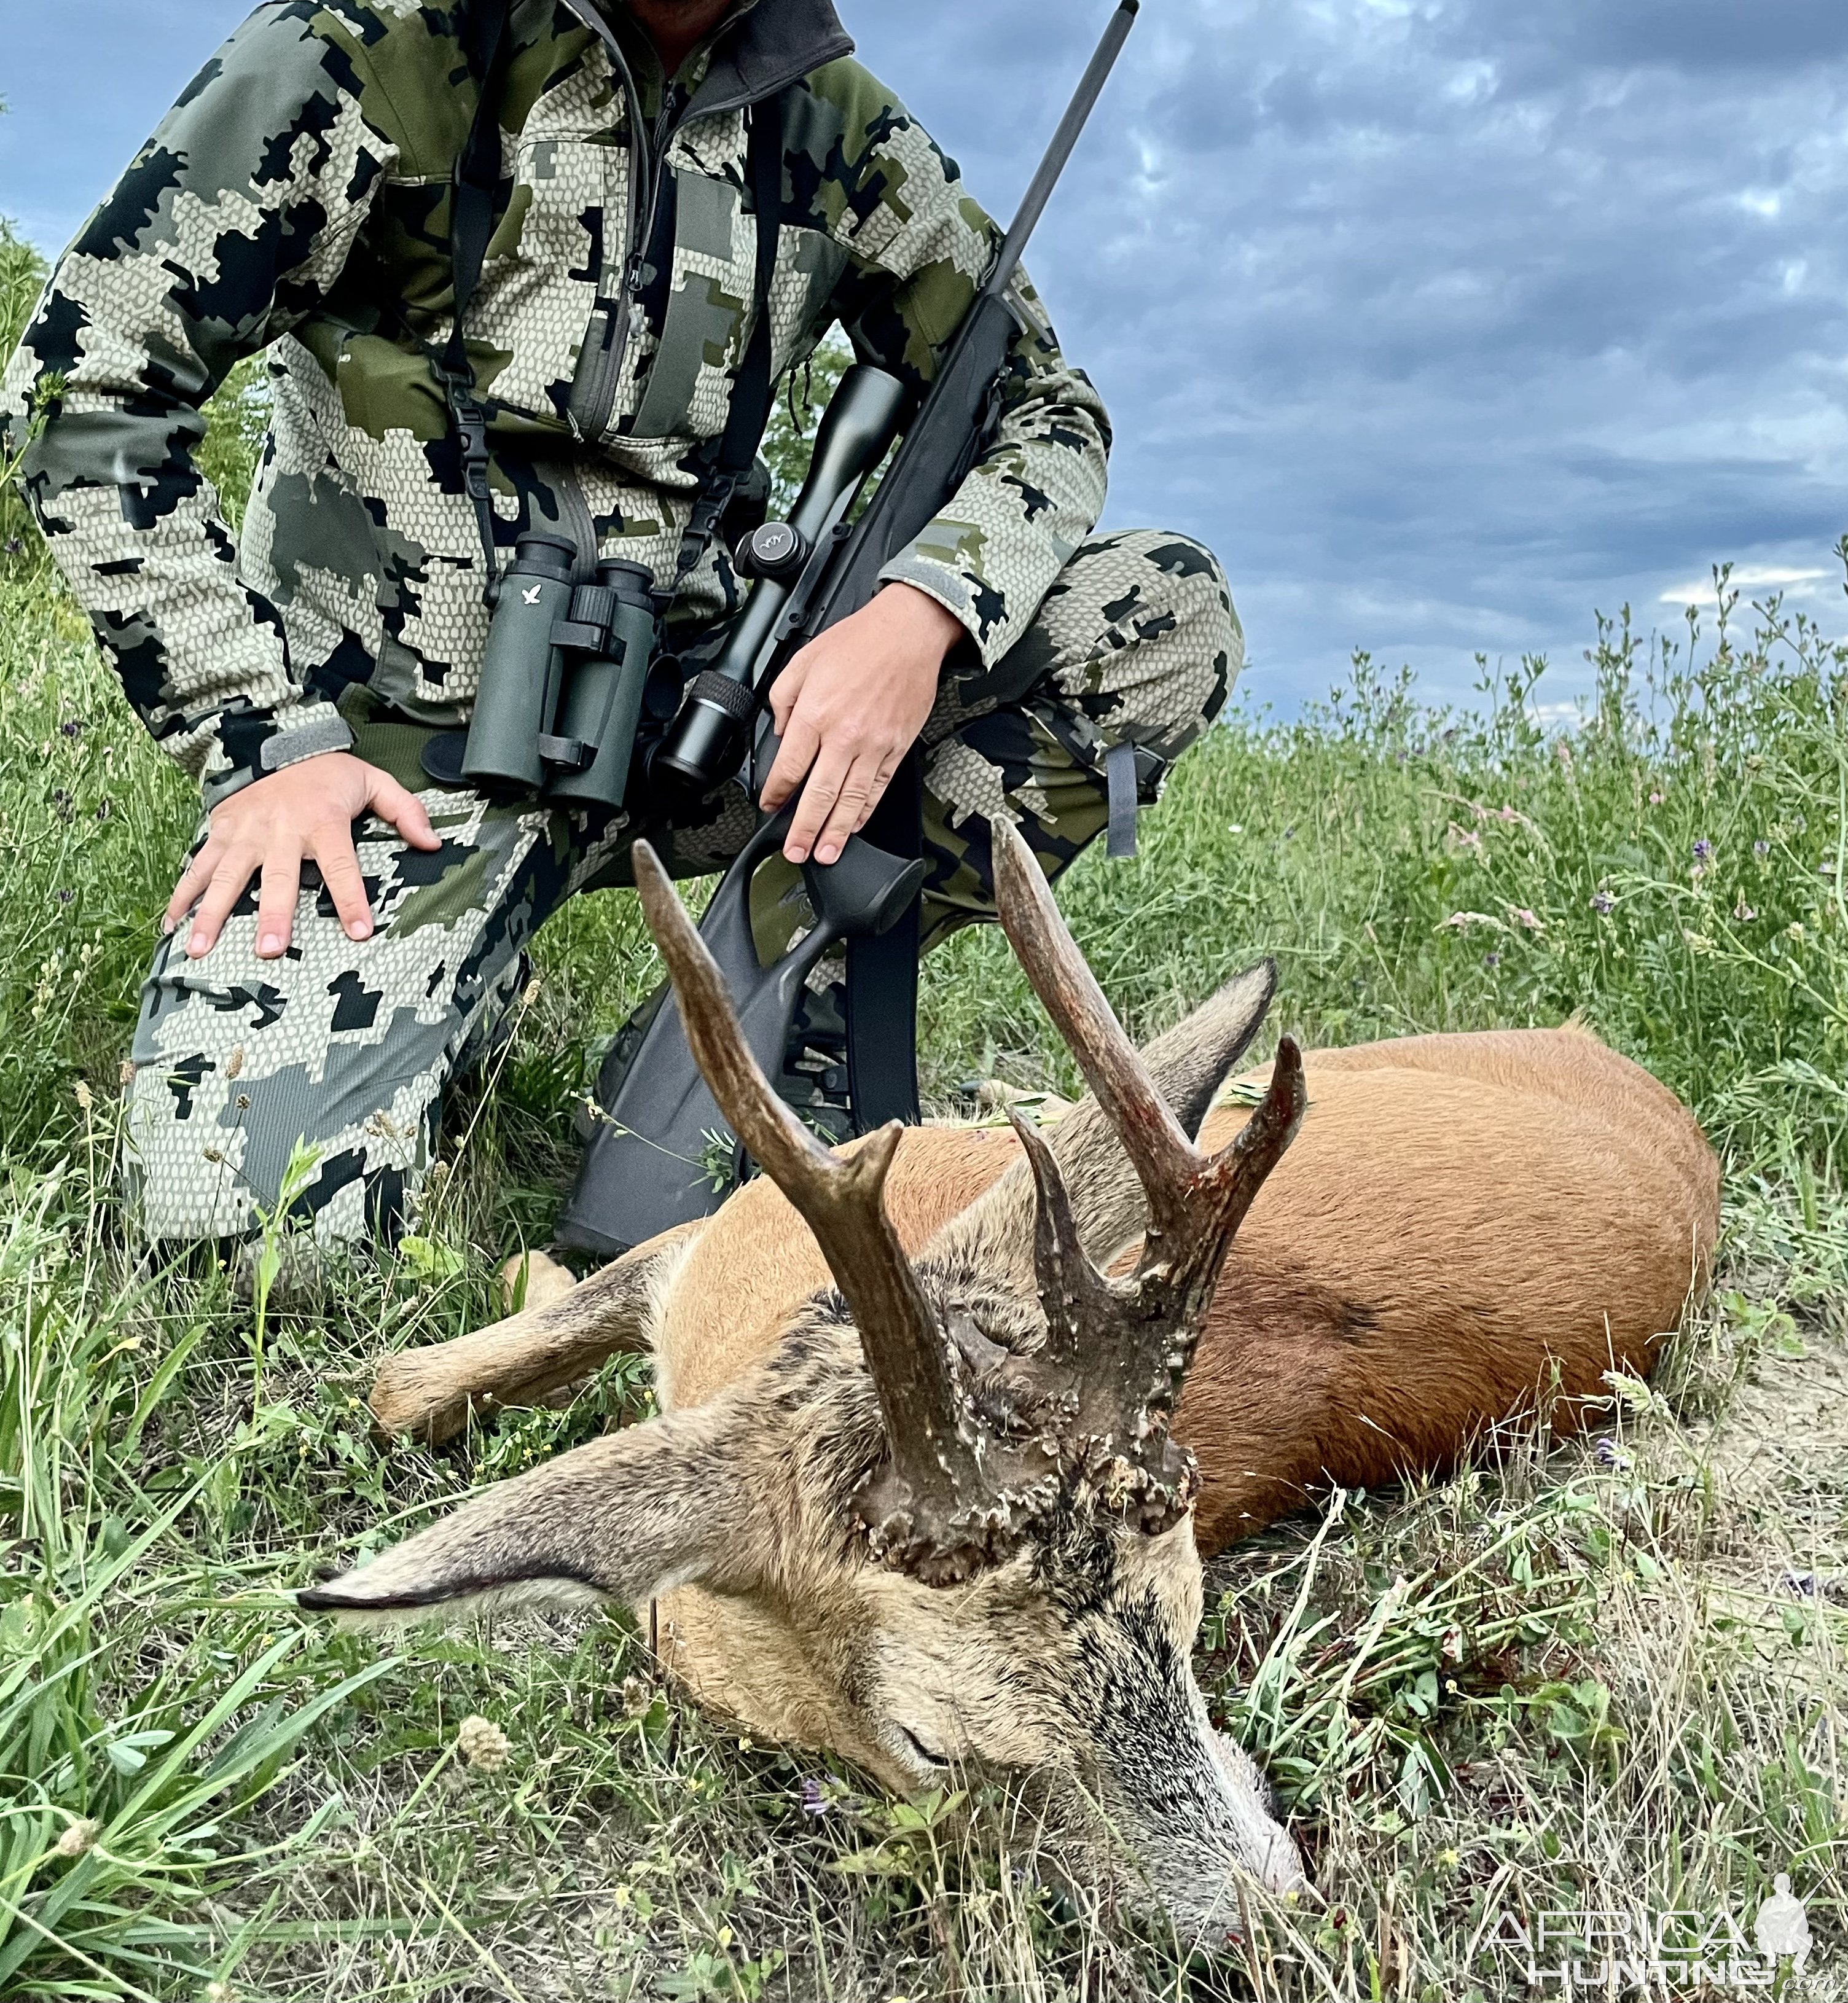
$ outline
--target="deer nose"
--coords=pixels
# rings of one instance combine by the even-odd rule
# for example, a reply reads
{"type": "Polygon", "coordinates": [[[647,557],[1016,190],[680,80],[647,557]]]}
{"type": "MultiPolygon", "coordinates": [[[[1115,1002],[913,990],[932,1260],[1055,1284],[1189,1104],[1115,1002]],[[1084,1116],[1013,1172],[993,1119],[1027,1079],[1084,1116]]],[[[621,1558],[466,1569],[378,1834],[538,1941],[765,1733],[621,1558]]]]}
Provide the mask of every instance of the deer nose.
{"type": "Polygon", "coordinates": [[[1296,1845],[1286,1832],[1279,1828],[1271,1832],[1257,1875],[1266,1890],[1280,1896],[1307,1893],[1311,1888],[1296,1845]]]}

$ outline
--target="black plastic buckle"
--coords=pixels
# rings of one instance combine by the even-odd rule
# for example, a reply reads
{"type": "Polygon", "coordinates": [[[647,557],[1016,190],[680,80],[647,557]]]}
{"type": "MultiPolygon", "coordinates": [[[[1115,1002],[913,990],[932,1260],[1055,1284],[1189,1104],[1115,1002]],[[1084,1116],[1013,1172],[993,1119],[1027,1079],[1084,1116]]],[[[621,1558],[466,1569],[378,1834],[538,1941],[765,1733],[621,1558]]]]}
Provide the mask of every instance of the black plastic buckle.
{"type": "Polygon", "coordinates": [[[594,764],[597,749],[579,740],[541,734],[537,739],[537,748],[544,764],[572,773],[584,771],[594,764]]]}

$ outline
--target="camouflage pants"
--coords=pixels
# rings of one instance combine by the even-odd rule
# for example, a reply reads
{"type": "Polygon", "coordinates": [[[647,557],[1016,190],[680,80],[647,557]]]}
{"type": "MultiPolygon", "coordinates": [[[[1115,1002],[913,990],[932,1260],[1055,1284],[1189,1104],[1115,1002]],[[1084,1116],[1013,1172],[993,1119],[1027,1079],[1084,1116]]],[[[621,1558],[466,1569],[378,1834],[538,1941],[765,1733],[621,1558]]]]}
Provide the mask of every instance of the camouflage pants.
{"type": "MultiPolygon", "coordinates": [[[[291,1203],[324,1243],[392,1236],[412,1218],[433,1152],[445,1084],[482,1053],[523,984],[526,945],[568,897],[621,871],[628,833],[578,812],[495,805],[470,792],[430,788],[418,762],[427,732],[408,723],[356,718],[359,754],[418,789],[443,846],[433,855],[409,850],[387,825],[369,820],[355,830],[377,928],[363,943],[348,939],[312,872],[302,892],[291,949],[280,963],[256,958],[254,888],[241,901],[209,955],[189,962],[178,936],[161,945],[146,984],[134,1047],[129,1131],[131,1173],[142,1233],[152,1242],[240,1239],[275,1209],[292,1157],[313,1157],[291,1203]]],[[[950,676],[925,736],[926,946],[992,914],[989,823],[1008,815],[1056,874],[1104,830],[1108,814],[1104,759],[1119,743],[1136,746],[1145,797],[1219,712],[1243,660],[1243,642],[1221,571],[1206,550],[1179,536],[1139,532],[1092,538],[1077,551],[1026,638],[992,673],[950,676]]],[[[723,869],[757,825],[751,802],[736,788],[703,825],[674,831],[673,863],[681,876],[723,869]]]]}

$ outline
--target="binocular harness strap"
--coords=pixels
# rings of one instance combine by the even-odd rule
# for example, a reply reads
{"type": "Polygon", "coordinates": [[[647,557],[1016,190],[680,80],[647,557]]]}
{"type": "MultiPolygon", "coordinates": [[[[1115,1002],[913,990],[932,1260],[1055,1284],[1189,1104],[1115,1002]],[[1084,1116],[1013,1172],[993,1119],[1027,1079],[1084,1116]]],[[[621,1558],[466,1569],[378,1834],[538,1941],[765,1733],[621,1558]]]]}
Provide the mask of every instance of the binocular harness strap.
{"type": "MultiPolygon", "coordinates": [[[[490,605],[498,596],[500,569],[491,490],[487,418],[466,346],[466,316],[476,295],[495,226],[503,163],[499,110],[514,48],[510,23],[513,0],[471,0],[464,12],[462,37],[471,69],[480,82],[480,100],[453,179],[451,243],[454,318],[450,338],[433,365],[443,383],[458,446],[465,489],[477,514],[490,605]]],[[[738,489],[751,473],[768,424],[774,394],[772,293],[779,245],[783,172],[783,102],[779,96],[754,106],[750,111],[749,170],[758,221],[753,330],[733,390],[726,425],[682,540],[669,601],[705,557],[738,489]]]]}
{"type": "Polygon", "coordinates": [[[499,109],[513,51],[510,18],[512,0],[473,0],[463,15],[462,37],[471,69],[479,81],[480,96],[474,121],[454,170],[451,200],[451,247],[454,319],[450,338],[436,368],[443,382],[460,450],[464,485],[476,513],[485,568],[485,596],[491,605],[498,595],[499,572],[491,491],[486,413],[476,395],[476,380],[466,347],[466,316],[478,288],[492,232],[503,162],[499,109]]]}

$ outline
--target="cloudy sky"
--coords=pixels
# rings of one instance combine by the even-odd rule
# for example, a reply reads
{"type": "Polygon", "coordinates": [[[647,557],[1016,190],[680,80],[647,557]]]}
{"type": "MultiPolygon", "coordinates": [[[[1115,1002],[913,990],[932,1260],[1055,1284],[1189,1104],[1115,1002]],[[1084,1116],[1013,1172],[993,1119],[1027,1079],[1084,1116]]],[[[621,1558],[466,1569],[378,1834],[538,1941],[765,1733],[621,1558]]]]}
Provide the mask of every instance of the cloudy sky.
{"type": "MultiPolygon", "coordinates": [[[[1577,685],[1594,606],[1671,626],[1716,560],[1731,558],[1756,590],[1783,586],[1839,627],[1829,547],[1848,526],[1848,6],[1841,0],[1146,0],[1128,57],[1031,263],[1066,344],[1108,393],[1120,434],[1110,520],[1202,533],[1227,559],[1251,640],[1248,693],[1286,708],[1328,685],[1355,645],[1417,666],[1433,695],[1465,694],[1474,654],[1549,653],[1562,697],[1577,685]]],[[[0,208],[49,249],[67,238],[213,43],[246,11],[240,0],[1,0],[0,208]]],[[[865,58],[902,93],[992,208],[1010,207],[1108,9],[1104,0],[840,0],[865,58]]]]}

